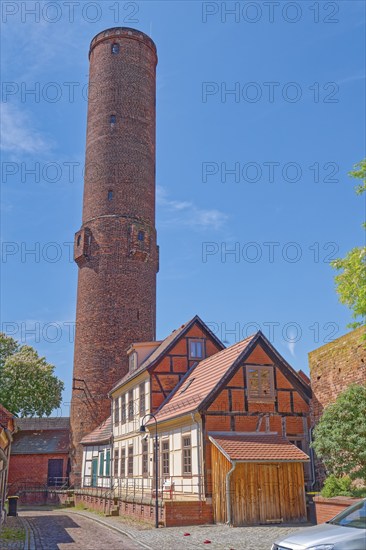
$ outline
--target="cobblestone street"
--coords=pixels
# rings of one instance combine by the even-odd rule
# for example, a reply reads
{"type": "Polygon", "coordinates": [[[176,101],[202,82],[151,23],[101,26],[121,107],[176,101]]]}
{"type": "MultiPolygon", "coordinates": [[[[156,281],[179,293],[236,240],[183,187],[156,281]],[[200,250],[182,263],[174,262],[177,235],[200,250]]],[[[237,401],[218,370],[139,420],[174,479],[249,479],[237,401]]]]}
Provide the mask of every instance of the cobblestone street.
{"type": "Polygon", "coordinates": [[[186,527],[162,528],[158,530],[124,522],[122,518],[108,518],[88,512],[71,511],[66,510],[51,510],[21,511],[20,515],[29,527],[29,550],[79,550],[122,549],[131,550],[144,548],[155,550],[173,550],[201,548],[209,548],[217,550],[269,550],[274,540],[300,528],[296,527],[261,526],[256,527],[232,528],[221,525],[213,525],[186,527]]]}

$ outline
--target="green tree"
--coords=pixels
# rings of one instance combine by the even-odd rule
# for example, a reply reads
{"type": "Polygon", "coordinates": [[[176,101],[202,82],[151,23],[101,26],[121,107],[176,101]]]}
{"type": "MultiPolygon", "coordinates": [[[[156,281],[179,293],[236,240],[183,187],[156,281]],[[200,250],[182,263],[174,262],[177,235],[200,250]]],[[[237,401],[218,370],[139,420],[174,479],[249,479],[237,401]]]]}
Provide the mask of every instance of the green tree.
{"type": "Polygon", "coordinates": [[[54,375],[54,366],[50,364],[31,347],[26,345],[21,346],[12,338],[0,332],[0,402],[12,413],[22,417],[29,416],[49,416],[54,409],[60,407],[64,383],[54,375]]]}
{"type": "MultiPolygon", "coordinates": [[[[336,259],[330,264],[340,273],[335,276],[336,290],[341,303],[349,307],[352,311],[352,317],[356,320],[347,326],[354,328],[361,326],[365,323],[366,313],[366,246],[353,248],[343,259],[336,259]]],[[[362,184],[359,184],[356,188],[356,194],[363,194],[366,190],[366,158],[354,166],[354,170],[348,173],[353,178],[362,180],[362,184]]]]}
{"type": "Polygon", "coordinates": [[[366,484],[366,420],[365,415],[366,393],[366,386],[353,384],[340,394],[335,402],[327,407],[314,431],[314,441],[312,445],[317,455],[324,463],[329,474],[333,474],[338,477],[348,475],[353,479],[363,479],[366,484]]]}

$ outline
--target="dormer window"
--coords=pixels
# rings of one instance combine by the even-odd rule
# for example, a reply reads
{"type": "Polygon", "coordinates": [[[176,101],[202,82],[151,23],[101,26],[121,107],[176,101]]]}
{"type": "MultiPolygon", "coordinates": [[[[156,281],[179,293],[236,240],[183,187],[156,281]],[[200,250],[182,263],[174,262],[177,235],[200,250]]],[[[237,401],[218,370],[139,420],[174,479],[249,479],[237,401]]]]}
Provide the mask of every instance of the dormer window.
{"type": "Polygon", "coordinates": [[[137,354],[136,352],[132,352],[129,357],[129,371],[131,372],[135,370],[137,366],[137,354]]]}
{"type": "Polygon", "coordinates": [[[113,43],[111,49],[112,54],[114,54],[114,55],[119,53],[120,49],[120,47],[118,43],[113,43]]]}
{"type": "Polygon", "coordinates": [[[190,339],[188,340],[189,352],[189,359],[202,359],[205,357],[204,340],[202,339],[190,339]]]}

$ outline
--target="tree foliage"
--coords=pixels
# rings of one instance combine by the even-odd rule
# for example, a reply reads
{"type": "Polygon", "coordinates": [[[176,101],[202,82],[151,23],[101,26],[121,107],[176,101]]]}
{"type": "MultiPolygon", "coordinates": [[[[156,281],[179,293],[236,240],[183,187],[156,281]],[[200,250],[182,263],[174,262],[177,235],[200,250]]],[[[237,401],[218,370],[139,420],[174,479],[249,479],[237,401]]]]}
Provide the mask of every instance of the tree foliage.
{"type": "Polygon", "coordinates": [[[340,394],[335,402],[327,407],[314,431],[314,441],[312,445],[317,455],[324,463],[328,472],[338,477],[348,475],[353,479],[362,479],[366,482],[366,417],[365,413],[366,395],[366,386],[353,384],[340,394]]]}
{"type": "MultiPolygon", "coordinates": [[[[336,290],[339,297],[339,301],[350,308],[355,322],[349,324],[350,327],[355,328],[364,324],[366,317],[366,246],[353,248],[343,259],[336,259],[331,264],[333,268],[341,272],[335,276],[336,290]]],[[[366,191],[366,158],[354,166],[354,170],[348,173],[353,178],[362,180],[362,183],[356,187],[356,193],[361,194],[366,191]]]]}
{"type": "Polygon", "coordinates": [[[21,346],[12,338],[0,332],[0,402],[12,413],[22,417],[29,416],[49,416],[54,409],[60,407],[64,383],[53,374],[55,367],[47,362],[45,358],[39,356],[37,352],[30,346],[21,346]]]}
{"type": "Polygon", "coordinates": [[[353,178],[362,180],[362,183],[357,186],[356,188],[356,192],[357,194],[361,194],[366,191],[366,159],[364,159],[358,163],[354,165],[354,170],[353,170],[349,172],[349,176],[353,178]]]}

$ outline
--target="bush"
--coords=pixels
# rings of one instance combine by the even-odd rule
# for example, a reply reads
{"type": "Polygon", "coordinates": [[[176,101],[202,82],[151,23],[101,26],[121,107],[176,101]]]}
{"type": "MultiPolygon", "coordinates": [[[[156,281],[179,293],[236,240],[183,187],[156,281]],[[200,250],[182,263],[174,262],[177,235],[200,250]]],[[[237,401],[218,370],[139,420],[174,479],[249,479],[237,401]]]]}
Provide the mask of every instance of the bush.
{"type": "Polygon", "coordinates": [[[321,494],[324,497],[347,496],[352,496],[352,486],[351,488],[352,481],[349,476],[337,477],[335,475],[331,474],[325,481],[321,494]]]}

